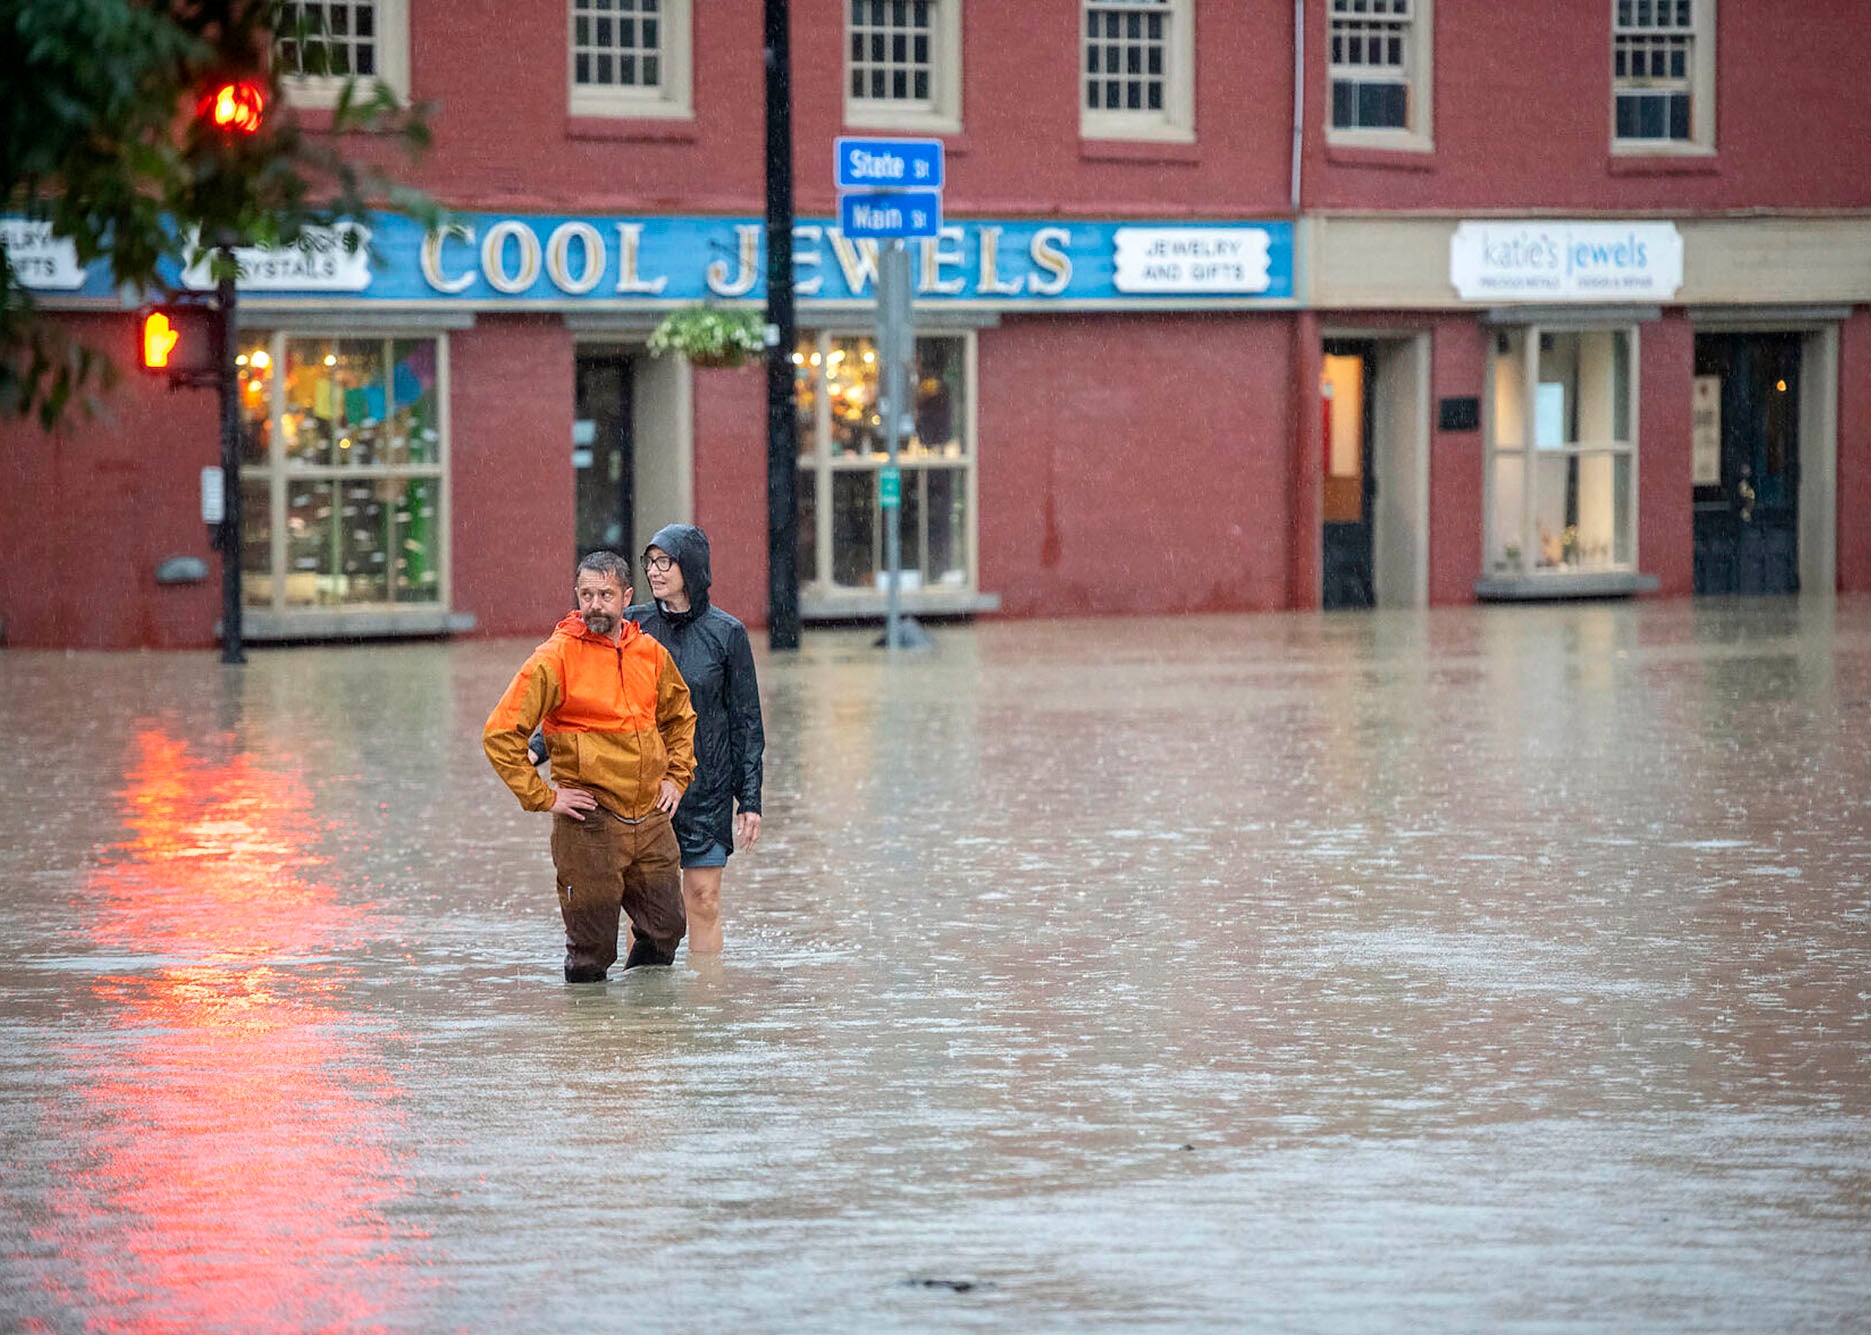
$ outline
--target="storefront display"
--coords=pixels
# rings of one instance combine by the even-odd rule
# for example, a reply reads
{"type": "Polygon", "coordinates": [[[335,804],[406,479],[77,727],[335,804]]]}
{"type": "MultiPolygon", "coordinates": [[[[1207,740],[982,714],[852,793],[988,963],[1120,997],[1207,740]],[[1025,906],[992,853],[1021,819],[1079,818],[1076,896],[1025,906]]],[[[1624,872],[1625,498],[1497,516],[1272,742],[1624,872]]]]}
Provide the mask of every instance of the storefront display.
{"type": "MultiPolygon", "coordinates": [[[[878,504],[879,476],[889,460],[880,400],[881,377],[875,342],[869,335],[826,332],[804,334],[794,352],[798,393],[800,464],[800,577],[802,585],[826,595],[876,592],[884,583],[883,511],[878,504]]],[[[971,534],[974,462],[968,440],[967,375],[970,335],[919,337],[910,381],[915,387],[910,433],[899,445],[899,464],[902,471],[902,588],[962,591],[974,588],[971,534]]]]}
{"type": "Polygon", "coordinates": [[[248,607],[286,613],[294,609],[429,604],[442,601],[443,482],[444,452],[437,393],[440,346],[437,339],[299,337],[277,331],[244,335],[238,358],[243,415],[242,530],[243,596],[248,607]]]}
{"type": "Polygon", "coordinates": [[[1634,328],[1562,330],[1525,326],[1501,330],[1495,336],[1489,385],[1488,550],[1491,569],[1502,575],[1559,576],[1635,570],[1635,516],[1636,456],[1633,368],[1637,335],[1634,328]]]}

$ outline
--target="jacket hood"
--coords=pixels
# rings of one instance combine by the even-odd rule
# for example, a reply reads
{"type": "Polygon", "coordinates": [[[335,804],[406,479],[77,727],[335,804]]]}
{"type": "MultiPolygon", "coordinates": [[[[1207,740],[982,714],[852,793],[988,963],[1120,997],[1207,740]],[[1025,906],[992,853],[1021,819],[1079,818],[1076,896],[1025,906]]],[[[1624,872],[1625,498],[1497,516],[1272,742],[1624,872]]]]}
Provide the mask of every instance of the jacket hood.
{"type": "Polygon", "coordinates": [[[681,614],[672,614],[665,608],[664,613],[685,621],[708,609],[711,579],[709,542],[703,530],[693,525],[672,523],[657,531],[646,546],[659,548],[674,558],[683,575],[684,586],[690,602],[689,612],[681,614]]]}
{"type": "MultiPolygon", "coordinates": [[[[607,637],[596,635],[588,629],[581,614],[575,611],[565,615],[554,628],[553,639],[565,638],[583,640],[610,645],[611,641],[607,637]]],[[[639,627],[627,618],[621,618],[620,644],[628,644],[641,632],[639,627]]]]}

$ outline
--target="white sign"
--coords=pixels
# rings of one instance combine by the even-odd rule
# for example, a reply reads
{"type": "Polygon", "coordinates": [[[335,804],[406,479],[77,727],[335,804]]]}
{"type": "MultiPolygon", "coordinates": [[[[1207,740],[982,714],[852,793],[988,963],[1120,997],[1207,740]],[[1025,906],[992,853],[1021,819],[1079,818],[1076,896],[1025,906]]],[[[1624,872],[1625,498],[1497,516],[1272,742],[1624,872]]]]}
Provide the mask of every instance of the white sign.
{"type": "MultiPolygon", "coordinates": [[[[365,291],[371,284],[368,248],[370,232],[356,223],[344,223],[332,228],[308,228],[295,243],[281,248],[241,247],[234,250],[239,270],[236,287],[243,291],[365,291]],[[356,237],[355,249],[347,249],[347,235],[356,237]]],[[[210,256],[206,255],[184,272],[183,281],[190,289],[205,290],[214,288],[210,256]]]]}
{"type": "Polygon", "coordinates": [[[85,270],[78,262],[75,245],[71,240],[53,236],[51,222],[12,218],[0,219],[0,246],[23,287],[35,290],[76,290],[84,284],[85,270]]]}
{"type": "Polygon", "coordinates": [[[1717,375],[1699,375],[1694,378],[1692,420],[1692,486],[1718,486],[1722,483],[1721,430],[1721,377],[1717,375]]]}
{"type": "Polygon", "coordinates": [[[1184,227],[1164,228],[1118,227],[1114,235],[1115,259],[1114,288],[1122,293],[1161,294],[1211,293],[1215,294],[1262,293],[1270,286],[1269,234],[1264,229],[1249,227],[1184,227]]]}
{"type": "Polygon", "coordinates": [[[1683,281],[1683,244],[1674,223],[1619,223],[1511,222],[1462,222],[1450,242],[1450,278],[1463,300],[1616,301],[1670,299],[1683,281]]]}
{"type": "Polygon", "coordinates": [[[225,478],[220,466],[208,466],[201,469],[201,514],[204,524],[215,525],[223,523],[225,519],[225,478]]]}

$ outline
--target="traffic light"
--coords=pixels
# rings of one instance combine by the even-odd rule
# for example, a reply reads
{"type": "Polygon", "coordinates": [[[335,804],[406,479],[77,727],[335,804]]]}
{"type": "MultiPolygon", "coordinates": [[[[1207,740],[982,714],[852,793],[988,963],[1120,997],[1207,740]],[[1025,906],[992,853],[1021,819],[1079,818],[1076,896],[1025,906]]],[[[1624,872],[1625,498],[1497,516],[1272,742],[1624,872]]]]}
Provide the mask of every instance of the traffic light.
{"type": "Polygon", "coordinates": [[[211,89],[197,102],[196,118],[207,127],[229,136],[251,136],[257,134],[262,126],[267,100],[264,86],[251,78],[224,81],[211,89]]]}
{"type": "Polygon", "coordinates": [[[146,306],[137,311],[137,365],[149,374],[167,377],[173,384],[196,383],[219,375],[220,362],[219,313],[206,303],[175,302],[146,306]]]}

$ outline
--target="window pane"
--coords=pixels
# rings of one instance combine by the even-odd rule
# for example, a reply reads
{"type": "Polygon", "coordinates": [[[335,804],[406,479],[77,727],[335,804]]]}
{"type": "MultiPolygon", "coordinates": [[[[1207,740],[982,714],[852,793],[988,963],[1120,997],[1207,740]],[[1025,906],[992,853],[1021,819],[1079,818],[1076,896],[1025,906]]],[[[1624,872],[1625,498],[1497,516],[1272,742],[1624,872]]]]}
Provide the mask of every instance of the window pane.
{"type": "MultiPolygon", "coordinates": [[[[825,388],[831,416],[831,453],[836,456],[887,454],[882,418],[878,410],[879,372],[874,341],[868,337],[832,339],[824,368],[825,388]]],[[[818,357],[815,351],[809,361],[818,357]]]]}
{"type": "Polygon", "coordinates": [[[394,508],[395,542],[390,559],[397,602],[438,602],[440,597],[439,562],[439,480],[430,477],[385,481],[382,485],[394,508]]]}
{"type": "Polygon", "coordinates": [[[816,535],[817,529],[817,473],[810,469],[800,469],[797,481],[798,518],[797,525],[797,574],[800,584],[810,584],[818,580],[816,535]]]}
{"type": "Polygon", "coordinates": [[[1543,449],[1577,444],[1600,445],[1629,439],[1629,333],[1622,330],[1542,333],[1538,383],[1535,396],[1535,444],[1543,449]]]}
{"type": "Polygon", "coordinates": [[[875,573],[879,565],[876,500],[877,476],[874,470],[839,471],[832,473],[832,578],[837,585],[868,590],[875,588],[875,573]]]}
{"type": "Polygon", "coordinates": [[[1407,128],[1407,89],[1401,84],[1367,83],[1359,86],[1359,125],[1371,128],[1407,128]]]}
{"type": "Polygon", "coordinates": [[[966,587],[967,583],[967,493],[965,468],[943,468],[927,469],[923,510],[926,517],[925,553],[922,568],[924,586],[966,587]]]}
{"type": "Polygon", "coordinates": [[[1526,423],[1529,408],[1525,383],[1524,366],[1526,332],[1520,328],[1497,334],[1493,366],[1492,403],[1492,438],[1496,448],[1511,449],[1524,448],[1527,440],[1526,423]]]}
{"type": "Polygon", "coordinates": [[[817,453],[817,415],[821,379],[816,336],[810,333],[801,333],[793,357],[795,369],[796,439],[798,453],[802,461],[807,461],[817,453]]]}
{"type": "Polygon", "coordinates": [[[387,427],[386,462],[432,464],[440,461],[435,344],[432,340],[398,340],[392,345],[393,367],[390,380],[391,415],[387,427]]]}
{"type": "Polygon", "coordinates": [[[1532,564],[1527,558],[1525,535],[1522,531],[1525,496],[1525,455],[1497,453],[1493,461],[1493,488],[1492,519],[1493,549],[1490,555],[1495,566],[1516,570],[1526,569],[1532,564]]]}
{"type": "Polygon", "coordinates": [[[321,602],[321,581],[330,564],[331,532],[334,512],[332,483],[293,480],[287,484],[286,506],[286,570],[282,572],[287,606],[314,606],[321,602]]]}
{"type": "Polygon", "coordinates": [[[272,599],[271,550],[272,527],[270,503],[270,484],[264,481],[242,482],[241,489],[241,547],[242,601],[245,606],[269,607],[272,599]]]}
{"type": "Polygon", "coordinates": [[[240,337],[237,354],[239,389],[238,398],[241,422],[240,445],[240,460],[243,466],[268,466],[271,435],[271,404],[272,364],[268,347],[270,340],[265,334],[244,334],[240,337]]]}
{"type": "Polygon", "coordinates": [[[915,436],[904,447],[906,453],[960,457],[967,452],[963,414],[963,340],[953,338],[917,338],[917,379],[914,391],[915,436]]]}
{"type": "Polygon", "coordinates": [[[383,340],[293,340],[287,342],[286,411],[279,424],[288,461],[308,465],[358,465],[379,462],[388,400],[388,377],[383,340]]]}
{"type": "Polygon", "coordinates": [[[1668,137],[1677,141],[1687,141],[1690,137],[1690,97],[1686,94],[1676,94],[1668,99],[1669,118],[1668,137]]]}

